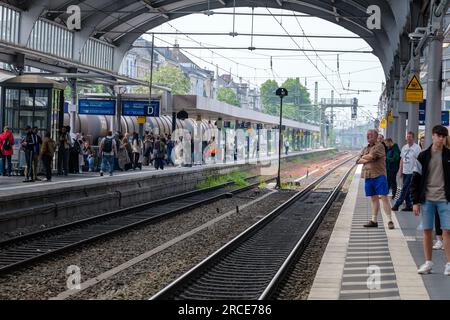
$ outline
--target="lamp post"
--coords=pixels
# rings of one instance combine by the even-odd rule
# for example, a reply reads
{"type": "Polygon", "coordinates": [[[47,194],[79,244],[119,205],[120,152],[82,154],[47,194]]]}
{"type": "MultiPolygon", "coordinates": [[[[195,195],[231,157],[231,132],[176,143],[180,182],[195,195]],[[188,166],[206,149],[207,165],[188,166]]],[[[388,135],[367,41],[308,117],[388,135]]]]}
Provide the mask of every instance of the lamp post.
{"type": "Polygon", "coordinates": [[[276,90],[276,95],[280,97],[280,114],[279,135],[279,148],[278,167],[278,171],[276,187],[277,189],[281,189],[281,178],[280,174],[281,166],[281,160],[282,140],[282,116],[283,98],[288,95],[288,91],[284,88],[280,88],[276,90]]]}

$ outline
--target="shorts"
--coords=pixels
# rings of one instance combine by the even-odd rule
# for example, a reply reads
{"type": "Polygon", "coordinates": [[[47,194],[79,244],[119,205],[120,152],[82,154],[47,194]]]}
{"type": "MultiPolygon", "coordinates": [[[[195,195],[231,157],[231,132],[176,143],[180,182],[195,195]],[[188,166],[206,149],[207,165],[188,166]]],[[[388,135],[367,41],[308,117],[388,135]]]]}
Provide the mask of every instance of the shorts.
{"type": "Polygon", "coordinates": [[[376,196],[386,196],[388,193],[388,185],[386,176],[383,175],[375,178],[371,178],[365,179],[365,192],[367,197],[376,196]]]}
{"type": "Polygon", "coordinates": [[[422,205],[422,230],[433,230],[436,210],[438,212],[441,224],[441,229],[446,230],[450,230],[450,204],[446,201],[427,201],[422,205]]]}

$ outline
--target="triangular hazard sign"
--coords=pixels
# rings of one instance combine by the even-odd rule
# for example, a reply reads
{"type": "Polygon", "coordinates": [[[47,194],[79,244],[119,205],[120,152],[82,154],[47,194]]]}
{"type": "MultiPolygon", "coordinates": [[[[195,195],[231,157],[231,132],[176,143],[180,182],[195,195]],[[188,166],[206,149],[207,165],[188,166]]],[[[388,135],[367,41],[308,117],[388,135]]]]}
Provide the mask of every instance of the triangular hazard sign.
{"type": "Polygon", "coordinates": [[[413,75],[412,79],[409,82],[406,88],[406,90],[418,90],[422,91],[423,89],[423,88],[420,83],[420,82],[416,76],[417,75],[413,75]]]}

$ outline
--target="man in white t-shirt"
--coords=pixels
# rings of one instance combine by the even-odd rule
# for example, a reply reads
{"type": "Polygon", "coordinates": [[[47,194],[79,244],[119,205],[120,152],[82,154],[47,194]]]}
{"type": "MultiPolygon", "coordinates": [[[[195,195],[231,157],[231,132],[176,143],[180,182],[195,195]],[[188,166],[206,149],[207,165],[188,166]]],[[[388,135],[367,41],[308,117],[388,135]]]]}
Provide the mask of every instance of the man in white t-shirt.
{"type": "Polygon", "coordinates": [[[393,211],[398,211],[401,204],[405,201],[406,207],[400,211],[412,211],[412,202],[411,195],[409,189],[413,174],[414,167],[417,158],[421,151],[421,149],[418,144],[415,143],[415,136],[413,132],[408,132],[406,139],[408,143],[402,148],[401,153],[400,167],[398,172],[398,176],[403,177],[403,184],[400,196],[392,208],[393,211]]]}

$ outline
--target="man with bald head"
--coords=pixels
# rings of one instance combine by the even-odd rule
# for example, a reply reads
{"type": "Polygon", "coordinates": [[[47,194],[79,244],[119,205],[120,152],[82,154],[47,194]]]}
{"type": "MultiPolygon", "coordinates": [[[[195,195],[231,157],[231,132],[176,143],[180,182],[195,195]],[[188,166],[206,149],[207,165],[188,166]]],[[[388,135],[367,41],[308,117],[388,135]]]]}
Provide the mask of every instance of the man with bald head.
{"type": "Polygon", "coordinates": [[[377,218],[380,208],[379,199],[381,198],[383,205],[383,207],[389,219],[388,224],[388,229],[394,229],[394,225],[391,218],[392,214],[388,196],[388,189],[386,167],[386,155],[384,147],[378,140],[378,132],[373,129],[367,132],[368,145],[360,152],[357,160],[357,164],[363,164],[362,175],[365,180],[365,190],[366,196],[371,197],[372,209],[372,215],[371,220],[363,227],[370,228],[377,228],[378,226],[377,218]]]}

